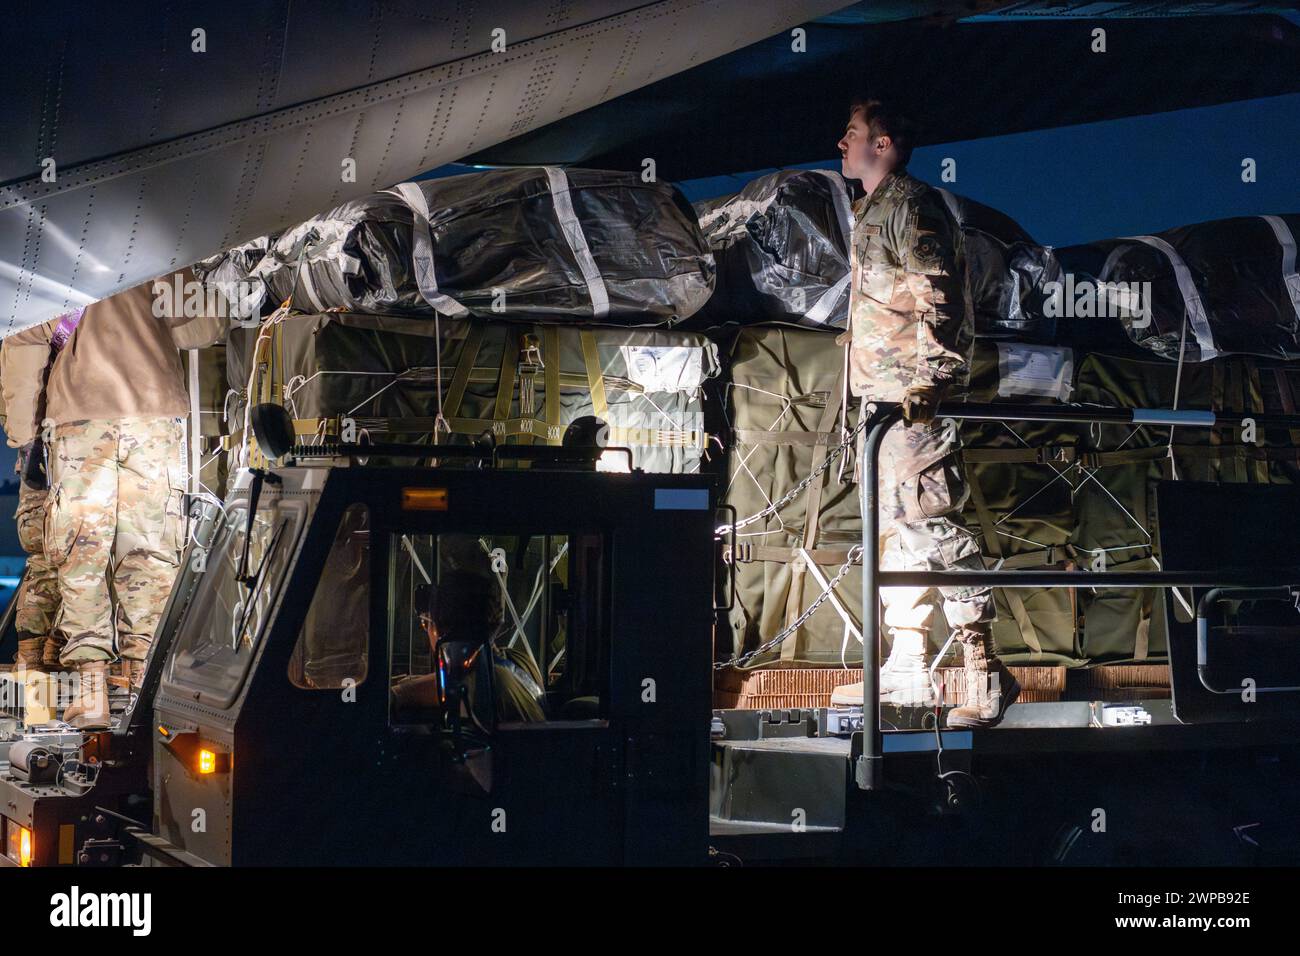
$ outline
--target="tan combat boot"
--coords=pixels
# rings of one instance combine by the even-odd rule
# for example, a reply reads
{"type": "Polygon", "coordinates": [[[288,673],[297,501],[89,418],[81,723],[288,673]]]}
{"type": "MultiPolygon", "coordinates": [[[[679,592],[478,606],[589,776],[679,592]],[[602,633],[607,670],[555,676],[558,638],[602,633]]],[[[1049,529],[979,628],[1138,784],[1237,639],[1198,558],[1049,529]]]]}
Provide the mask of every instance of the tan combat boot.
{"type": "Polygon", "coordinates": [[[44,638],[42,661],[43,665],[48,672],[54,672],[60,669],[61,665],[59,657],[62,647],[62,643],[58,641],[52,636],[44,638]]]}
{"type": "Polygon", "coordinates": [[[109,665],[107,661],[82,661],[75,664],[78,675],[78,694],[76,700],[64,710],[63,720],[74,728],[82,730],[102,730],[110,727],[108,690],[107,685],[109,665]]]}
{"type": "Polygon", "coordinates": [[[1021,687],[993,650],[991,635],[987,629],[959,629],[956,636],[963,646],[965,691],[964,703],[948,712],[945,724],[950,728],[982,728],[994,726],[1001,720],[1006,707],[1013,703],[1021,687]]]}
{"type": "MultiPolygon", "coordinates": [[[[880,702],[903,706],[932,707],[936,705],[937,698],[928,668],[926,648],[927,636],[924,632],[915,630],[893,629],[893,643],[889,657],[881,669],[879,681],[880,702]]],[[[859,682],[835,688],[831,696],[831,704],[836,705],[862,706],[863,701],[863,684],[859,682]]]]}
{"type": "Polygon", "coordinates": [[[145,667],[145,661],[123,658],[111,665],[109,680],[111,685],[134,691],[138,691],[142,683],[145,667]]]}
{"type": "Polygon", "coordinates": [[[15,670],[24,669],[31,671],[45,673],[47,669],[44,662],[44,655],[46,639],[42,637],[20,637],[18,641],[18,649],[15,659],[15,670]]]}
{"type": "Polygon", "coordinates": [[[129,686],[130,670],[130,662],[126,659],[122,658],[109,664],[107,681],[110,687],[115,687],[125,689],[129,686]]]}
{"type": "Polygon", "coordinates": [[[141,660],[129,660],[128,665],[129,688],[133,692],[139,692],[145,674],[146,662],[141,660]]]}

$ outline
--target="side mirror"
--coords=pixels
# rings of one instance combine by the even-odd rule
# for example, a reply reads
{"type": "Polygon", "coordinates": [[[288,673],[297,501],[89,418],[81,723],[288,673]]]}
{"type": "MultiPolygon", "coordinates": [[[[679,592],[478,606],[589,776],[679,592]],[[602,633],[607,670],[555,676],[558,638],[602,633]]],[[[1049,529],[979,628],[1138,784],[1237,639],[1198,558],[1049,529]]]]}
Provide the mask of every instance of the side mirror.
{"type": "Polygon", "coordinates": [[[258,444],[269,457],[275,459],[281,458],[291,450],[296,442],[296,437],[293,420],[287,409],[282,406],[271,403],[257,404],[251,411],[250,416],[251,425],[258,444]]]}

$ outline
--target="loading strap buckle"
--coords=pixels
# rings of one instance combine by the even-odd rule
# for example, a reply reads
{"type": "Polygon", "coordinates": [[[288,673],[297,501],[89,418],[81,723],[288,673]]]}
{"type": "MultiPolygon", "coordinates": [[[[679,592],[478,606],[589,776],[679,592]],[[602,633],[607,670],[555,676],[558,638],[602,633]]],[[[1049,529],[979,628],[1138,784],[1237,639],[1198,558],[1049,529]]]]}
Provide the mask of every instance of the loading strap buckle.
{"type": "Polygon", "coordinates": [[[754,546],[752,542],[737,542],[734,547],[728,546],[723,549],[723,559],[726,564],[749,563],[754,562],[754,546]]]}

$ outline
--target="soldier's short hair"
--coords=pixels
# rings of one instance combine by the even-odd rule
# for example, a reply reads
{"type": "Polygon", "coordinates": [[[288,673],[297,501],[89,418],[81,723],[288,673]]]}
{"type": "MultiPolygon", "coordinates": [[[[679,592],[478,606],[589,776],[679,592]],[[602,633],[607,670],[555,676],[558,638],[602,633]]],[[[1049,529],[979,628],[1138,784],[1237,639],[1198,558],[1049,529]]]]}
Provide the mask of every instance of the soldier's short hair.
{"type": "Polygon", "coordinates": [[[911,120],[888,103],[878,98],[863,95],[855,97],[851,102],[849,114],[850,119],[857,110],[863,111],[863,122],[867,125],[871,138],[886,135],[890,137],[899,158],[899,166],[905,166],[909,161],[914,147],[915,126],[911,120]]]}
{"type": "Polygon", "coordinates": [[[461,640],[485,640],[491,636],[503,619],[503,604],[498,583],[489,577],[469,571],[455,569],[444,571],[436,585],[429,588],[428,597],[429,614],[442,637],[451,637],[461,640]]]}

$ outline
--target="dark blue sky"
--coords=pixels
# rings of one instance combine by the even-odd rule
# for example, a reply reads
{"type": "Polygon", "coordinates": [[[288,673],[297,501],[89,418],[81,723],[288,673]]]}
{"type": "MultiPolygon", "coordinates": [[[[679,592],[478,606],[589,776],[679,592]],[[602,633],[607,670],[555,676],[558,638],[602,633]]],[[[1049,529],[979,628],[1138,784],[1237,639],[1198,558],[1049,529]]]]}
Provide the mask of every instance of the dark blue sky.
{"type": "MultiPolygon", "coordinates": [[[[1300,212],[1300,93],[1212,106],[917,148],[908,167],[914,175],[1003,211],[1013,217],[1040,242],[1058,247],[1116,236],[1157,232],[1180,225],[1233,216],[1300,212]],[[956,160],[957,181],[940,183],[941,162],[950,157],[956,160]],[[1256,183],[1242,183],[1242,159],[1256,160],[1256,183]]],[[[762,169],[677,183],[691,201],[733,193],[750,180],[773,170],[762,169]]],[[[800,167],[839,169],[835,146],[841,129],[829,129],[826,143],[800,167]]],[[[468,173],[478,168],[452,163],[418,178],[468,173]]]]}
{"type": "MultiPolygon", "coordinates": [[[[1008,213],[1042,243],[1060,246],[1115,236],[1156,232],[1179,225],[1238,215],[1300,212],[1300,94],[1241,102],[916,149],[908,169],[915,175],[1008,213]],[[941,162],[948,156],[956,160],[957,182],[940,183],[941,162]],[[1241,182],[1241,162],[1246,156],[1256,160],[1256,183],[1241,182]]],[[[678,183],[691,201],[733,192],[767,169],[678,183]]],[[[826,160],[812,159],[803,166],[839,169],[833,143],[840,130],[828,131],[826,160]]]]}

